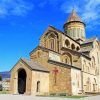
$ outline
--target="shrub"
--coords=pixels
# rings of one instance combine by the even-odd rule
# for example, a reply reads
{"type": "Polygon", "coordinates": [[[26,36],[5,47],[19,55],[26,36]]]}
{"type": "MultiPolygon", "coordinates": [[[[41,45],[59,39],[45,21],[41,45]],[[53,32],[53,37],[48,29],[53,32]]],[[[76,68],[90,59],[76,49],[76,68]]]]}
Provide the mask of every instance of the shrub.
{"type": "Polygon", "coordinates": [[[0,74],[0,81],[2,81],[2,76],[0,74]]]}
{"type": "Polygon", "coordinates": [[[56,93],[50,93],[50,96],[56,96],[56,93]]]}
{"type": "Polygon", "coordinates": [[[4,90],[3,89],[2,84],[0,84],[0,91],[4,90]]]}
{"type": "Polygon", "coordinates": [[[59,96],[67,96],[67,94],[65,93],[60,93],[59,96]]]}

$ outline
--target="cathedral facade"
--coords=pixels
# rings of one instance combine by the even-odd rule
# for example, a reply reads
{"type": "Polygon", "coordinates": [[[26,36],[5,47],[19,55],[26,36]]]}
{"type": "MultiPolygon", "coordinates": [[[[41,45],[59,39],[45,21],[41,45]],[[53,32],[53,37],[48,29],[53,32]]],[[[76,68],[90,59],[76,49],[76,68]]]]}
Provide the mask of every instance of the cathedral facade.
{"type": "Polygon", "coordinates": [[[64,32],[61,31],[52,26],[49,26],[42,36],[41,36],[39,45],[34,49],[30,52],[30,60],[29,60],[22,58],[19,60],[11,70],[11,79],[10,92],[14,94],[25,94],[38,95],[42,94],[59,93],[64,93],[70,95],[76,95],[88,93],[96,93],[100,92],[100,45],[99,41],[97,37],[95,37],[88,39],[86,37],[85,29],[86,25],[85,24],[77,14],[74,9],[63,27],[64,28],[64,32]]]}

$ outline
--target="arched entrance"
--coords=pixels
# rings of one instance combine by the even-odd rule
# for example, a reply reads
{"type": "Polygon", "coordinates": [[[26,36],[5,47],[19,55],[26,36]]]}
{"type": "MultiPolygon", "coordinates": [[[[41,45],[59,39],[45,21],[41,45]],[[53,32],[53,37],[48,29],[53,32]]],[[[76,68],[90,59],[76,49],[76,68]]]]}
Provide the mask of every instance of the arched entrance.
{"type": "Polygon", "coordinates": [[[18,93],[20,94],[24,94],[26,91],[26,76],[27,78],[26,71],[23,69],[19,69],[18,72],[18,93]]]}

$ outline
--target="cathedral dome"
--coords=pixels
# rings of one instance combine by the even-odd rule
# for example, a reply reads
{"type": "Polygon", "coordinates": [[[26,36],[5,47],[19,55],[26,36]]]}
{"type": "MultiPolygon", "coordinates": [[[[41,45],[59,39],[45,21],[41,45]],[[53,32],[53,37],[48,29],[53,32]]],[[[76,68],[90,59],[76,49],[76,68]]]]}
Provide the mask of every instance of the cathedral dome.
{"type": "Polygon", "coordinates": [[[72,12],[69,17],[67,21],[67,23],[70,22],[77,21],[82,22],[81,18],[77,15],[76,11],[73,9],[72,12]]]}
{"type": "Polygon", "coordinates": [[[64,25],[64,30],[66,34],[74,39],[78,39],[81,38],[81,39],[85,38],[85,25],[81,18],[80,18],[74,9],[73,8],[72,12],[64,25]]]}

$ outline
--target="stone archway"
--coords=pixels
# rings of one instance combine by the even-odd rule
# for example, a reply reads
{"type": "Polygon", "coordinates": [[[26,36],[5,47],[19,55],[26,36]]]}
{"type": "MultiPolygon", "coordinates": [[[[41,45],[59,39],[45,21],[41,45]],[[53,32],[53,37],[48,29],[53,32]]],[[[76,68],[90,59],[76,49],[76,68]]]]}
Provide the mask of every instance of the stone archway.
{"type": "Polygon", "coordinates": [[[18,93],[20,94],[24,94],[26,91],[26,76],[27,78],[26,71],[23,69],[19,69],[18,72],[18,93]]]}

